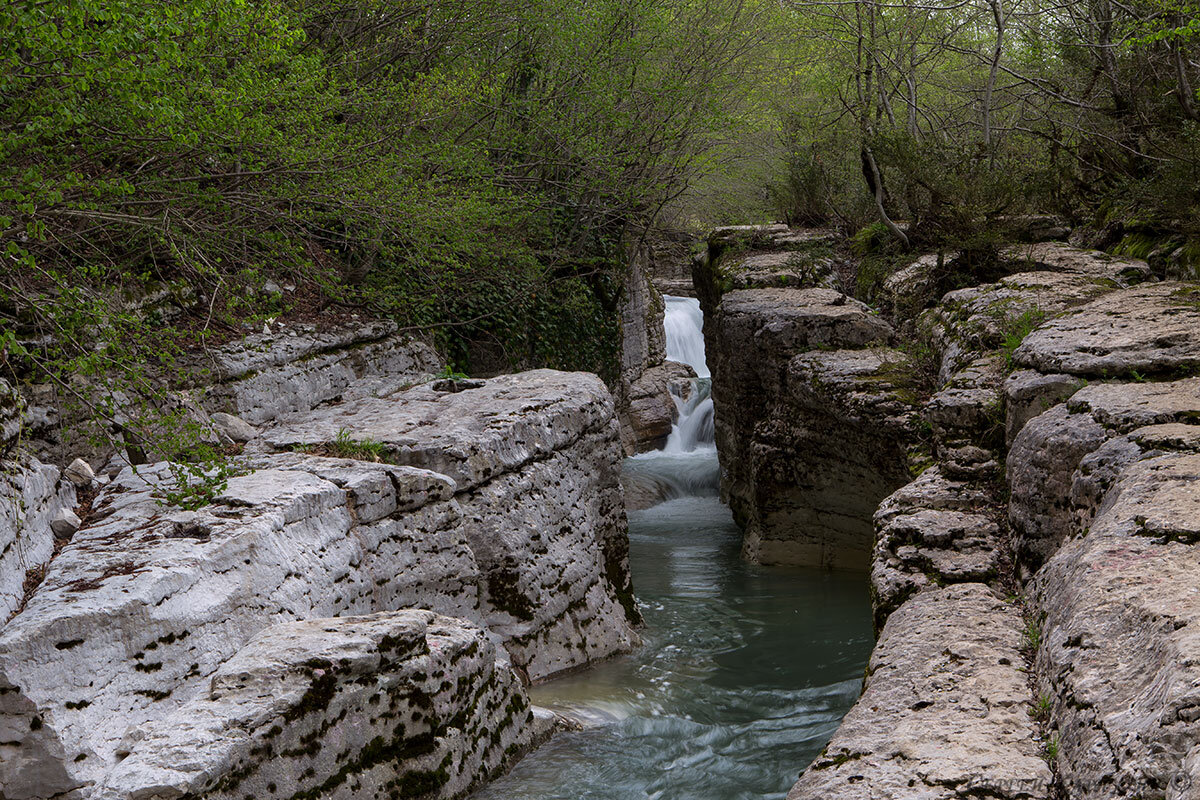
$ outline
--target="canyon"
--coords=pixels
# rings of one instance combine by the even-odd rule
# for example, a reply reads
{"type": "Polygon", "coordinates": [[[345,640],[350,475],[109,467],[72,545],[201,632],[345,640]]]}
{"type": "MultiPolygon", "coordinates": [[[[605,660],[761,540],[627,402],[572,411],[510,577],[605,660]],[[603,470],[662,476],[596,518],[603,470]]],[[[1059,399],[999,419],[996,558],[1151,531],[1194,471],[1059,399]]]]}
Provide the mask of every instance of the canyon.
{"type": "Polygon", "coordinates": [[[1034,220],[1000,250],[985,282],[964,286],[962,253],[926,253],[891,273],[865,301],[846,283],[852,261],[832,232],[775,225],[717,229],[682,281],[680,265],[634,259],[622,305],[622,367],[611,388],[594,375],[541,369],[474,379],[451,373],[431,345],[383,322],[296,325],[252,334],[208,354],[211,367],[178,401],[213,440],[233,450],[231,476],[208,503],[185,507],[163,494],[173,477],[165,458],[127,439],[121,454],[70,448],[39,394],[0,382],[0,605],[0,799],[163,800],[170,798],[537,798],[595,782],[591,796],[739,797],[747,791],[799,800],[834,798],[1187,798],[1200,776],[1194,543],[1200,540],[1200,289],[1143,261],[1064,243],[1062,227],[1034,220]],[[729,607],[752,605],[799,616],[765,621],[729,607]],[[691,763],[664,784],[636,776],[691,763]],[[605,784],[588,753],[625,778],[605,784]]]}

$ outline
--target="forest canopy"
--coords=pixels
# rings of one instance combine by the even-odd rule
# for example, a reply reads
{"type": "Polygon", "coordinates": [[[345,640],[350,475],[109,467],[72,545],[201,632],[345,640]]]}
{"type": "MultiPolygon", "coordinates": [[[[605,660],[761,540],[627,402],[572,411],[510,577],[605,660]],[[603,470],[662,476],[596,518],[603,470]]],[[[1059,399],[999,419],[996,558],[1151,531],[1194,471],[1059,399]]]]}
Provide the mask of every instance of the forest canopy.
{"type": "Polygon", "coordinates": [[[10,381],[51,385],[108,418],[189,350],[254,330],[275,316],[356,313],[394,318],[405,329],[433,337],[455,366],[473,371],[548,366],[614,375],[618,357],[617,311],[626,264],[657,231],[776,219],[839,228],[867,252],[947,247],[986,248],[995,238],[995,219],[1027,212],[1053,212],[1094,231],[1094,243],[1140,256],[1167,249],[1200,263],[1199,8],[1194,0],[805,0],[309,0],[13,0],[0,9],[0,358],[10,381]],[[168,318],[140,299],[167,296],[189,313],[168,318]]]}

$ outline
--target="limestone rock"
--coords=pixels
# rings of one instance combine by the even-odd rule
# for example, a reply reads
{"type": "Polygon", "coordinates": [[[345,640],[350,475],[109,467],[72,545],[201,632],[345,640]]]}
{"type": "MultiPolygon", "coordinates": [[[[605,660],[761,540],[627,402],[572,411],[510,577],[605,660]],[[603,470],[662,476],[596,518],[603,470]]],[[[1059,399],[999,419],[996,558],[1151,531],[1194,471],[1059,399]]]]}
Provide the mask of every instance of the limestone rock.
{"type": "Polygon", "coordinates": [[[996,350],[1012,335],[1028,324],[1038,324],[1073,307],[1085,304],[1112,291],[1120,285],[1111,274],[1101,274],[1040,271],[1009,275],[995,283],[952,291],[946,294],[938,306],[924,313],[919,321],[921,327],[931,331],[943,358],[940,380],[944,381],[976,357],[996,350]]]}
{"type": "Polygon", "coordinates": [[[68,508],[62,508],[53,516],[50,522],[51,529],[57,538],[70,538],[79,528],[82,524],[80,517],[72,510],[68,508]]]}
{"type": "Polygon", "coordinates": [[[670,434],[679,412],[676,398],[684,401],[691,388],[690,382],[696,375],[689,366],[671,361],[666,361],[659,366],[648,369],[630,386],[628,408],[622,416],[621,437],[627,453],[638,453],[662,448],[670,434]]]}
{"type": "Polygon", "coordinates": [[[23,423],[24,402],[19,392],[6,381],[0,377],[0,456],[4,455],[17,441],[20,435],[23,423]]]}
{"type": "Polygon", "coordinates": [[[1029,692],[1021,654],[1023,621],[1017,608],[998,599],[985,585],[971,583],[920,593],[890,616],[870,660],[863,693],[829,743],[788,794],[788,800],[870,800],[889,799],[956,800],[965,796],[1027,800],[1048,799],[1053,776],[1040,754],[1029,704],[1029,692]]]}
{"type": "Polygon", "coordinates": [[[480,381],[478,387],[452,392],[425,385],[387,398],[370,398],[327,408],[284,423],[263,433],[262,442],[275,449],[339,447],[339,439],[369,441],[377,448],[363,456],[426,469],[451,477],[467,520],[464,531],[484,578],[482,610],[487,627],[502,637],[515,661],[536,679],[629,649],[637,640],[630,625],[638,619],[630,588],[627,529],[618,474],[621,455],[612,398],[595,375],[539,370],[480,381]]]}
{"type": "Polygon", "coordinates": [[[369,616],[322,619],[276,625],[263,631],[213,674],[208,689],[171,715],[140,727],[128,754],[113,768],[93,796],[99,800],[191,797],[200,800],[289,797],[314,793],[338,798],[377,798],[381,787],[391,786],[402,795],[457,799],[482,778],[499,773],[533,743],[536,725],[524,689],[511,671],[496,662],[495,648],[478,627],[426,611],[408,610],[369,616]]]}
{"type": "Polygon", "coordinates": [[[1014,353],[1015,363],[1047,373],[1055,372],[1086,376],[1117,377],[1137,373],[1145,375],[1195,370],[1200,363],[1200,289],[1191,284],[1164,283],[1144,285],[1105,296],[1048,322],[1029,335],[1014,353]]]}
{"type": "Polygon", "coordinates": [[[364,614],[416,605],[458,616],[478,616],[478,569],[461,533],[461,511],[451,498],[450,480],[421,470],[291,455],[274,467],[230,479],[225,493],[202,511],[184,512],[159,505],[151,483],[167,479],[164,469],[144,466],[138,475],[126,470],[97,496],[89,522],[49,565],[43,583],[0,635],[0,731],[19,746],[0,748],[0,784],[13,799],[12,787],[36,787],[34,797],[81,792],[104,775],[129,730],[169,715],[200,694],[209,676],[260,631],[273,624],[317,617],[364,614]]]}
{"type": "Polygon", "coordinates": [[[664,301],[647,276],[649,254],[642,250],[631,262],[625,276],[625,287],[619,307],[620,325],[622,337],[621,346],[620,384],[625,395],[622,400],[628,401],[629,388],[641,379],[647,370],[662,364],[665,358],[664,301]]]}
{"type": "Polygon", "coordinates": [[[1200,377],[1167,382],[1088,384],[1062,403],[1028,422],[1014,441],[1006,463],[1011,496],[1009,512],[1019,559],[1028,569],[1036,569],[1074,529],[1075,511],[1070,501],[1075,474],[1082,460],[1109,440],[1146,426],[1186,422],[1200,416],[1200,377]]]}
{"type": "Polygon", "coordinates": [[[1113,281],[1117,286],[1126,287],[1151,279],[1153,274],[1148,263],[1141,259],[1116,256],[1101,251],[1078,248],[1062,242],[1044,242],[1040,243],[1011,245],[1001,251],[1001,258],[1023,266],[1025,271],[1044,270],[1089,275],[1113,281]]]}
{"type": "Polygon", "coordinates": [[[881,288],[881,301],[889,307],[894,319],[900,319],[912,316],[932,301],[936,299],[942,286],[946,263],[956,257],[956,253],[933,253],[920,256],[914,261],[894,271],[884,279],[881,288]]]}
{"type": "MultiPolygon", "coordinates": [[[[616,472],[621,459],[611,398],[595,376],[544,371],[487,381],[479,388],[444,393],[426,386],[387,402],[371,399],[315,415],[307,432],[333,431],[313,444],[349,448],[348,458],[270,451],[259,441],[236,465],[244,469],[210,505],[192,512],[161,505],[156,497],[171,477],[164,464],[121,472],[96,498],[87,524],[49,565],[43,582],[0,634],[0,756],[0,782],[9,798],[23,797],[9,787],[36,787],[34,796],[91,797],[123,753],[137,754],[155,729],[165,737],[147,763],[183,768],[170,743],[175,719],[208,719],[200,709],[216,671],[267,627],[311,619],[388,612],[415,606],[480,624],[503,658],[535,680],[629,649],[635,641],[625,522],[616,472]],[[356,419],[355,435],[378,436],[392,454],[437,464],[459,478],[385,462],[338,436],[345,418],[356,419]]],[[[218,743],[205,756],[217,769],[229,752],[218,743]]]]}
{"type": "Polygon", "coordinates": [[[955,583],[992,581],[999,577],[1003,553],[1002,531],[992,511],[991,498],[984,490],[968,482],[947,477],[942,467],[935,466],[884,500],[875,515],[876,536],[871,568],[872,601],[877,630],[881,628],[889,615],[915,593],[931,588],[955,583]]]}
{"type": "Polygon", "coordinates": [[[209,392],[208,406],[216,410],[231,412],[257,426],[287,413],[308,411],[321,404],[351,394],[385,394],[425,379],[441,369],[441,360],[428,344],[395,333],[395,323],[378,321],[321,328],[307,325],[293,326],[280,333],[256,334],[216,349],[210,354],[215,366],[210,371],[214,383],[209,392]]]}
{"type": "Polygon", "coordinates": [[[786,224],[777,223],[762,225],[741,225],[725,226],[716,228],[709,234],[708,241],[710,245],[724,245],[753,242],[758,243],[769,241],[777,236],[785,236],[789,234],[789,229],[786,224]]]}
{"type": "Polygon", "coordinates": [[[1057,768],[1068,797],[1094,799],[1149,797],[1192,798],[1189,787],[1199,785],[1200,699],[1200,610],[1194,582],[1200,571],[1200,532],[1199,455],[1167,454],[1130,465],[1112,490],[1086,536],[1069,541],[1037,575],[1035,598],[1044,621],[1036,669],[1044,695],[1053,700],[1052,720],[1060,741],[1057,768]]]}
{"type": "Polygon", "coordinates": [[[1010,447],[1026,423],[1075,393],[1085,382],[1077,377],[1060,373],[1044,374],[1030,370],[1018,370],[1011,373],[1005,381],[1003,387],[1005,414],[1005,445],[1010,447]]]}
{"type": "Polygon", "coordinates": [[[736,291],[725,294],[716,313],[705,327],[706,348],[713,379],[717,442],[722,464],[722,490],[745,534],[743,554],[764,563],[795,563],[867,566],[871,538],[871,516],[878,501],[908,480],[906,431],[916,423],[905,355],[885,348],[859,349],[889,341],[892,328],[861,304],[829,289],[765,289],[736,291]]]}
{"type": "Polygon", "coordinates": [[[765,226],[733,226],[716,229],[709,237],[707,250],[693,262],[692,283],[706,318],[712,316],[724,293],[741,289],[834,287],[839,281],[837,273],[841,265],[836,249],[840,239],[835,232],[825,229],[790,228],[783,225],[765,226]]]}
{"type": "Polygon", "coordinates": [[[810,246],[804,250],[792,249],[785,250],[753,251],[747,254],[723,259],[719,267],[724,290],[788,287],[800,288],[813,287],[834,288],[837,282],[832,251],[824,238],[810,240],[810,246]]]}
{"type": "Polygon", "coordinates": [[[999,464],[991,451],[1000,447],[1004,425],[1003,402],[1001,391],[1005,365],[1001,358],[993,355],[976,359],[954,375],[943,389],[933,395],[925,406],[925,416],[932,429],[937,457],[955,477],[986,478],[999,471],[999,464]]]}
{"type": "Polygon", "coordinates": [[[212,424],[223,434],[234,442],[242,443],[250,441],[257,436],[258,430],[238,417],[222,412],[216,412],[211,415],[212,424]]]}
{"type": "Polygon", "coordinates": [[[1069,222],[1064,218],[1047,214],[1026,214],[1001,217],[995,221],[1005,234],[1020,242],[1039,242],[1066,239],[1071,233],[1069,222]]]}
{"type": "Polygon", "coordinates": [[[84,488],[91,485],[95,478],[95,473],[89,463],[81,458],[76,458],[63,472],[64,477],[71,481],[77,488],[84,488]]]}
{"type": "Polygon", "coordinates": [[[12,460],[0,460],[0,628],[22,601],[27,576],[43,567],[50,559],[54,549],[54,535],[50,523],[62,510],[73,508],[76,503],[75,488],[70,482],[60,481],[59,469],[28,456],[12,460]]]}

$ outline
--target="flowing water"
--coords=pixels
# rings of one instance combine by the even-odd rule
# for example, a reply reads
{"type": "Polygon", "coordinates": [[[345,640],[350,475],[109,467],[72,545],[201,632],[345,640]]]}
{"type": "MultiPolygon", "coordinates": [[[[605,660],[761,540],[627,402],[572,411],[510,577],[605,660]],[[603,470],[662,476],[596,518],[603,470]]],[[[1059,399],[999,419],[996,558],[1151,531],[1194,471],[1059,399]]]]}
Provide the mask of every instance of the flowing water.
{"type": "Polygon", "coordinates": [[[645,620],[645,645],[633,654],[533,689],[533,701],[582,722],[583,730],[557,736],[475,797],[485,800],[781,800],[797,776],[823,746],[857,696],[872,640],[866,580],[862,574],[750,566],[739,558],[740,534],[717,495],[719,470],[712,433],[712,407],[700,333],[700,309],[695,300],[668,297],[666,319],[668,357],[691,364],[701,376],[688,399],[678,399],[681,415],[664,450],[627,459],[626,469],[669,488],[666,502],[629,514],[632,577],[645,620]]]}

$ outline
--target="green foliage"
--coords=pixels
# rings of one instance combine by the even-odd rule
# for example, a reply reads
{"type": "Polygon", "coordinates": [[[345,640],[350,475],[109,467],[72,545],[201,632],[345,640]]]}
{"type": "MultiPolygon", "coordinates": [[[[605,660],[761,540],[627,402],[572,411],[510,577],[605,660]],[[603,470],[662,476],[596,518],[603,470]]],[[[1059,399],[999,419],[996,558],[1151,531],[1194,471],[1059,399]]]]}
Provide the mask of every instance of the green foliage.
{"type": "Polygon", "coordinates": [[[1045,742],[1043,756],[1048,763],[1052,763],[1057,760],[1060,750],[1060,735],[1056,733],[1045,742]]]}
{"type": "Polygon", "coordinates": [[[1036,308],[1025,311],[1014,318],[1005,317],[1002,321],[1001,331],[1002,335],[1001,352],[1005,360],[1006,368],[1011,372],[1014,368],[1014,353],[1028,335],[1046,320],[1047,316],[1045,312],[1036,308]]]}
{"type": "Polygon", "coordinates": [[[580,4],[560,0],[416,0],[399,4],[375,0],[181,0],[16,2],[0,10],[0,318],[0,355],[6,376],[26,385],[51,385],[61,399],[64,422],[116,447],[138,446],[148,457],[187,453],[182,463],[207,465],[176,491],[188,495],[222,457],[173,440],[183,434],[168,411],[174,388],[196,382],[203,349],[241,336],[272,317],[322,319],[332,310],[394,317],[405,329],[432,333],[442,351],[469,372],[547,366],[617,375],[619,334],[616,316],[624,267],[640,235],[700,172],[713,172],[722,129],[734,120],[743,69],[756,57],[764,5],[727,0],[702,5],[661,0],[580,4]],[[296,291],[266,292],[271,281],[296,291]]]}
{"type": "Polygon", "coordinates": [[[328,454],[334,457],[359,460],[379,462],[385,460],[386,448],[383,443],[370,439],[354,439],[350,431],[345,428],[340,428],[334,440],[327,445],[328,454]]]}

